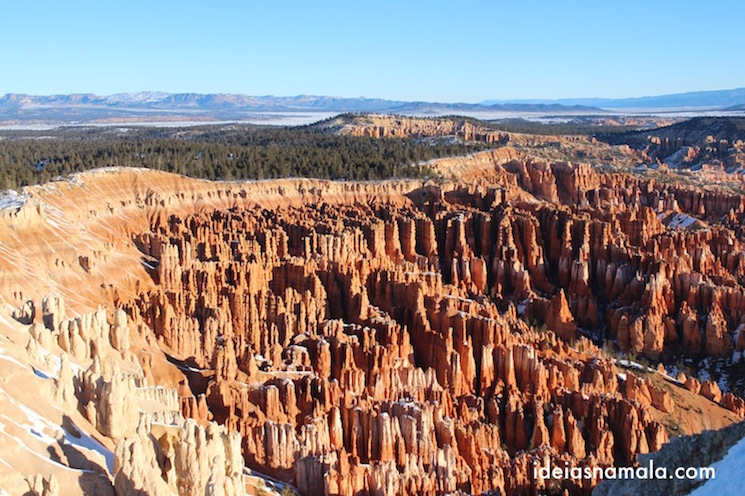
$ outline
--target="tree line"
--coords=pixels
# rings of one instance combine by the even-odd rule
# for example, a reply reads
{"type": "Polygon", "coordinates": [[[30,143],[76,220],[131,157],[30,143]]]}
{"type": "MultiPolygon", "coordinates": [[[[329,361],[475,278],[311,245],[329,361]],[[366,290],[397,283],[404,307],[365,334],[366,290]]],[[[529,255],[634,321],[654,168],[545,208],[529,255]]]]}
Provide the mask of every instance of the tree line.
{"type": "Polygon", "coordinates": [[[344,136],[326,133],[313,127],[292,128],[239,125],[223,125],[191,128],[67,128],[51,131],[0,131],[0,189],[19,188],[27,185],[43,183],[71,173],[102,167],[142,167],[213,180],[264,179],[286,177],[307,177],[338,180],[370,180],[434,176],[432,170],[420,164],[431,159],[468,154],[485,148],[485,144],[460,142],[449,139],[376,138],[344,136]]]}

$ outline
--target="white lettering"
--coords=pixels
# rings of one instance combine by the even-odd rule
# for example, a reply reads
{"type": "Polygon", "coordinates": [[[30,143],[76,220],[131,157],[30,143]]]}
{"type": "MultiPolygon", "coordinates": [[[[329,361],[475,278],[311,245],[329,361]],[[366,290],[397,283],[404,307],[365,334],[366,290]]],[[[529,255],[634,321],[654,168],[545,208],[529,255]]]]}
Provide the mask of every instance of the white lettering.
{"type": "Polygon", "coordinates": [[[568,462],[564,462],[563,467],[552,465],[550,461],[544,466],[534,461],[533,475],[535,480],[559,479],[590,480],[631,480],[635,479],[642,480],[656,479],[661,480],[670,479],[707,480],[715,478],[715,469],[711,467],[678,467],[672,470],[665,467],[655,467],[652,459],[647,466],[631,467],[617,467],[613,466],[605,467],[596,466],[590,467],[569,466],[568,462]]]}
{"type": "Polygon", "coordinates": [[[700,475],[700,479],[704,480],[715,479],[715,469],[712,467],[703,467],[699,469],[700,475]]]}

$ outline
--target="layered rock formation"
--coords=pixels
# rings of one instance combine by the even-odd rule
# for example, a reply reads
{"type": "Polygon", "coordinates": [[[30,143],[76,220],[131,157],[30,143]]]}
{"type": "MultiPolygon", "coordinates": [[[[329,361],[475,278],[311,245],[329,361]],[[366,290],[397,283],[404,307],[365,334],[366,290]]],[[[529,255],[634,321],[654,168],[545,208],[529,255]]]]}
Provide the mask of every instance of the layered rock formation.
{"type": "Polygon", "coordinates": [[[491,144],[503,144],[509,141],[509,134],[497,131],[467,120],[441,119],[432,119],[402,116],[393,117],[368,114],[356,116],[349,121],[342,116],[332,120],[324,125],[342,134],[348,134],[354,136],[366,136],[378,138],[389,137],[429,137],[452,136],[465,141],[479,141],[491,144]]]}
{"type": "MultiPolygon", "coordinates": [[[[8,273],[1,286],[17,322],[29,331],[27,354],[36,364],[50,360],[49,349],[61,357],[52,395],[60,406],[78,410],[96,433],[111,442],[115,463],[107,480],[121,494],[176,492],[187,494],[240,494],[244,490],[243,465],[296,487],[301,494],[427,494],[500,492],[525,495],[563,489],[573,494],[587,494],[598,481],[545,481],[535,476],[534,466],[602,467],[634,464],[638,455],[657,450],[668,441],[675,421],[703,403],[723,424],[745,415],[745,403],[713,382],[686,377],[682,385],[641,368],[622,371],[598,345],[611,340],[622,350],[657,362],[708,355],[723,360],[745,347],[741,332],[735,335],[745,316],[742,197],[721,191],[705,191],[624,174],[605,174],[588,165],[525,156],[521,150],[503,148],[458,163],[443,160],[439,170],[470,170],[474,181],[364,184],[303,181],[218,185],[141,172],[83,175],[82,185],[62,185],[8,217],[0,255],[8,273]],[[103,193],[90,199],[94,216],[71,201],[83,186],[103,193]],[[27,224],[56,243],[22,243],[27,224]],[[79,251],[66,238],[80,231],[89,242],[79,251]]],[[[55,483],[47,476],[31,479],[27,486],[53,492],[55,483]]],[[[547,138],[534,141],[549,150],[547,138]]]]}
{"type": "Polygon", "coordinates": [[[585,339],[573,350],[551,332],[536,333],[518,318],[513,306],[505,313],[482,294],[488,290],[488,267],[467,241],[464,216],[430,218],[414,209],[383,205],[359,215],[360,208],[325,204],[274,212],[233,209],[170,219],[157,230],[137,237],[136,242],[147,256],[159,261],[152,274],[159,287],[134,300],[127,311],[150,326],[165,348],[199,368],[215,370],[207,386],[192,380],[192,393],[203,396],[214,418],[244,435],[243,453],[249,466],[295,481],[302,494],[344,493],[379,490],[387,494],[539,490],[541,484],[530,474],[533,461],[553,458],[575,464],[631,463],[637,453],[659,448],[668,439],[664,430],[638,402],[621,395],[613,364],[585,339]],[[440,273],[441,246],[453,253],[442,264],[450,270],[440,273]],[[511,465],[514,456],[523,457],[520,466],[511,465]]]}
{"type": "MultiPolygon", "coordinates": [[[[649,412],[673,413],[675,405],[669,394],[628,374],[621,388],[611,361],[583,337],[573,348],[566,345],[580,336],[579,328],[599,329],[606,321],[621,347],[657,358],[684,340],[673,316],[679,305],[679,273],[658,258],[690,234],[667,228],[651,205],[666,201],[666,189],[625,178],[635,199],[625,196],[615,177],[600,176],[588,168],[559,163],[518,182],[529,192],[555,203],[514,203],[477,191],[453,197],[436,187],[410,194],[411,202],[329,203],[269,210],[235,208],[166,218],[150,232],[136,235],[135,242],[147,258],[158,262],[151,272],[156,288],[119,303],[153,329],[163,346],[186,363],[215,372],[210,381],[191,380],[192,398],[182,400],[195,419],[205,418],[196,405],[203,401],[215,419],[244,436],[243,453],[248,465],[294,482],[303,494],[345,494],[377,489],[387,494],[501,490],[511,493],[543,489],[528,469],[538,460],[584,465],[632,464],[637,454],[660,448],[669,435],[649,412]],[[546,322],[547,330],[531,329],[518,314],[518,306],[528,321],[546,322]]],[[[693,325],[710,353],[723,349],[716,340],[725,342],[724,313],[739,308],[727,303],[693,325]],[[703,321],[714,329],[704,335],[703,321]]],[[[706,271],[710,266],[682,247],[676,251],[681,267],[706,271]]],[[[688,285],[686,305],[703,313],[704,301],[693,299],[688,285]]],[[[722,395],[703,393],[718,403],[722,395]]],[[[691,252],[702,253],[699,242],[691,252]]]]}
{"type": "Polygon", "coordinates": [[[706,169],[729,173],[730,177],[725,181],[742,182],[741,172],[745,166],[745,133],[741,118],[699,117],[671,125],[645,131],[625,133],[614,136],[605,136],[604,139],[611,143],[625,143],[643,152],[653,160],[677,168],[689,168],[696,166],[706,169]]]}
{"type": "MultiPolygon", "coordinates": [[[[168,383],[167,376],[159,374],[158,385],[154,384],[152,354],[138,355],[132,352],[131,337],[139,344],[155,339],[149,328],[134,325],[121,308],[110,315],[103,309],[71,319],[66,317],[64,301],[57,297],[43,299],[44,322],[30,324],[30,338],[26,349],[30,360],[47,370],[55,368],[55,350],[61,353],[52,395],[57,405],[75,417],[79,411],[93,428],[97,438],[109,441],[117,447],[112,450],[89,437],[86,445],[107,458],[106,470],[69,448],[77,446],[75,442],[59,441],[71,469],[84,469],[97,477],[96,485],[86,481],[80,484],[85,493],[126,495],[159,494],[201,495],[206,494],[245,495],[244,461],[241,455],[241,437],[204,418],[201,423],[182,417],[177,388],[162,385],[168,383]]],[[[33,494],[43,495],[65,494],[53,472],[50,476],[36,473],[26,480],[33,494]]],[[[63,417],[62,430],[67,438],[82,437],[71,417],[63,417]]],[[[32,422],[43,425],[36,413],[24,407],[32,422]]]]}
{"type": "Polygon", "coordinates": [[[118,443],[116,450],[115,468],[116,474],[114,484],[117,495],[163,494],[196,495],[210,494],[230,496],[245,494],[245,484],[243,480],[243,462],[240,449],[240,436],[236,433],[230,435],[212,422],[206,429],[190,419],[179,425],[152,425],[143,428],[141,434],[118,443]]]}

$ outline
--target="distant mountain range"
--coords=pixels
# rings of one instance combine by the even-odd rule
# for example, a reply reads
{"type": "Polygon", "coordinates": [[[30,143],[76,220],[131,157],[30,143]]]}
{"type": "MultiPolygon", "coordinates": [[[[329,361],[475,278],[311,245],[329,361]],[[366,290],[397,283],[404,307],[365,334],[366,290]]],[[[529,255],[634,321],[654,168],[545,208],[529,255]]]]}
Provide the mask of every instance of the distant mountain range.
{"type": "Polygon", "coordinates": [[[587,106],[537,103],[501,103],[488,105],[482,104],[424,102],[413,102],[363,98],[345,98],[303,95],[291,97],[253,96],[230,94],[216,94],[140,92],[101,96],[86,94],[39,96],[20,94],[6,94],[0,98],[0,122],[51,122],[84,123],[128,121],[242,120],[267,114],[304,114],[358,112],[428,115],[461,114],[500,114],[508,112],[551,114],[573,114],[604,113],[599,109],[587,106]]]}
{"type": "Polygon", "coordinates": [[[745,88],[731,90],[711,91],[625,99],[604,99],[590,98],[551,100],[491,100],[476,104],[468,103],[411,102],[370,98],[346,98],[304,95],[289,97],[216,94],[144,92],[109,95],[79,94],[40,96],[21,94],[6,94],[0,98],[0,126],[48,123],[59,124],[109,124],[139,122],[158,122],[247,121],[271,123],[296,123],[311,122],[334,114],[354,112],[418,115],[444,115],[453,114],[468,115],[486,119],[521,116],[548,116],[601,115],[609,110],[638,109],[717,109],[724,111],[742,111],[745,107],[745,88]]]}
{"type": "Polygon", "coordinates": [[[485,105],[512,103],[523,104],[543,104],[580,105],[596,107],[607,109],[672,109],[703,108],[723,110],[745,110],[745,88],[737,88],[728,90],[702,91],[633,98],[612,99],[604,98],[575,98],[551,100],[541,99],[509,100],[488,100],[481,103],[485,105]]]}
{"type": "Polygon", "coordinates": [[[530,102],[523,103],[515,102],[484,104],[427,102],[417,101],[412,102],[369,98],[349,98],[303,95],[289,97],[267,96],[252,96],[236,94],[217,94],[141,92],[100,96],[89,94],[79,94],[40,96],[21,94],[6,94],[0,98],[0,111],[11,110],[18,111],[61,108],[153,109],[171,111],[191,110],[218,111],[226,110],[260,112],[327,111],[342,112],[376,112],[461,110],[487,111],[502,110],[506,111],[565,112],[579,112],[596,111],[600,109],[578,104],[567,105],[554,103],[530,102]]]}

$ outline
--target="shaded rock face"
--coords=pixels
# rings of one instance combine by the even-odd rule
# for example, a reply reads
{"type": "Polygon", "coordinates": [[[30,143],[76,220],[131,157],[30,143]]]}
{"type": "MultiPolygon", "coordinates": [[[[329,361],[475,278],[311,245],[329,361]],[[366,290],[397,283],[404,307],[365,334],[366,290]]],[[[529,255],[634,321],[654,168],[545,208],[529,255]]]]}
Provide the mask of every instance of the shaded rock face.
{"type": "Polygon", "coordinates": [[[745,144],[740,122],[726,119],[706,117],[699,117],[690,120],[648,131],[626,134],[622,137],[618,136],[605,138],[610,142],[623,142],[640,151],[653,160],[666,163],[677,168],[690,168],[695,165],[703,165],[703,169],[717,169],[724,173],[740,173],[745,163],[745,144]]]}
{"type": "MultiPolygon", "coordinates": [[[[745,308],[731,285],[716,286],[703,273],[738,274],[743,270],[732,246],[710,232],[669,231],[651,205],[681,193],[628,178],[598,176],[590,169],[563,164],[546,168],[530,180],[538,192],[560,199],[558,204],[509,202],[493,191],[449,192],[431,188],[411,193],[408,200],[394,203],[371,199],[351,205],[332,201],[300,207],[219,210],[157,218],[150,232],[135,235],[135,244],[155,262],[151,274],[156,288],[117,302],[136,321],[145,321],[165,348],[190,367],[214,372],[210,380],[192,380],[180,399],[183,414],[203,423],[210,418],[243,435],[242,456],[250,467],[294,483],[302,494],[350,494],[365,491],[394,494],[501,491],[508,493],[535,493],[547,489],[533,474],[533,462],[578,466],[631,464],[638,454],[658,450],[668,437],[649,409],[671,412],[676,406],[665,392],[631,378],[620,388],[612,361],[577,331],[607,327],[622,347],[657,357],[686,342],[684,330],[688,328],[690,352],[727,349],[725,344],[707,348],[706,341],[726,341],[730,324],[745,308]],[[715,299],[720,312],[710,319],[707,305],[715,299]],[[546,331],[526,325],[526,320],[546,322],[546,331]]],[[[566,480],[564,488],[573,493],[589,492],[595,481],[579,487],[566,480]]]]}
{"type": "MultiPolygon", "coordinates": [[[[708,430],[693,436],[682,436],[673,439],[658,452],[641,455],[639,461],[641,466],[648,466],[651,461],[657,469],[664,466],[669,474],[679,467],[709,467],[727,455],[729,449],[745,437],[745,422],[740,422],[719,430],[708,430]]],[[[620,479],[604,481],[595,488],[593,495],[600,496],[629,496],[641,494],[656,496],[679,495],[687,495],[706,482],[702,480],[691,480],[667,478],[650,478],[645,480],[633,479],[620,479]]],[[[732,476],[724,473],[723,477],[732,476]]]]}
{"type": "Polygon", "coordinates": [[[51,476],[45,477],[40,474],[36,474],[28,478],[27,481],[31,489],[31,493],[35,496],[59,496],[60,492],[59,484],[53,474],[51,476]]]}

